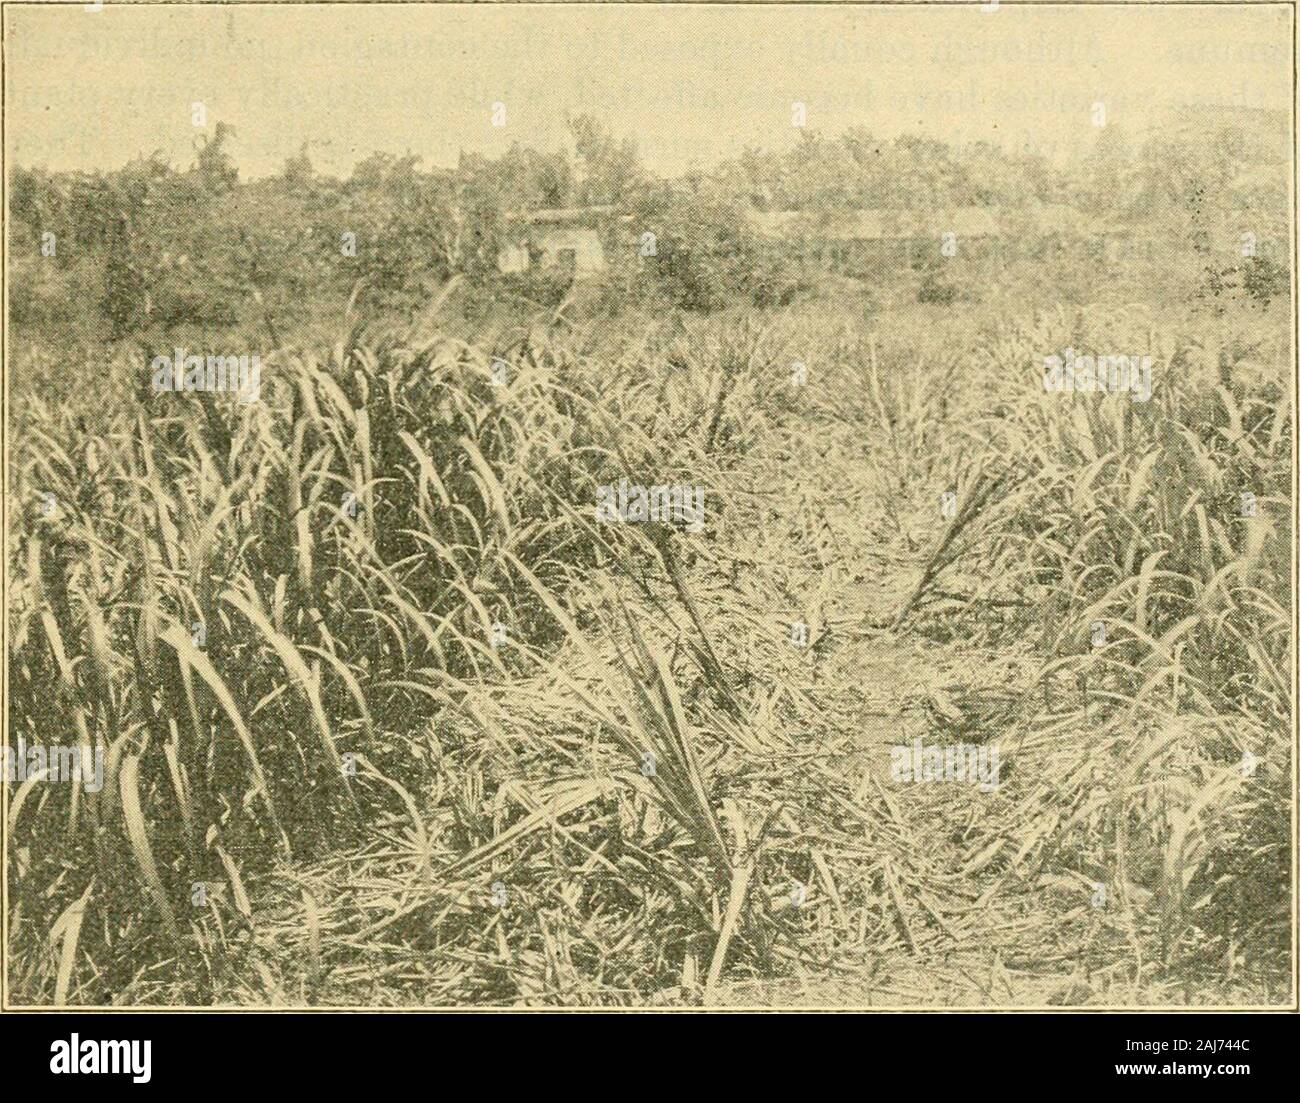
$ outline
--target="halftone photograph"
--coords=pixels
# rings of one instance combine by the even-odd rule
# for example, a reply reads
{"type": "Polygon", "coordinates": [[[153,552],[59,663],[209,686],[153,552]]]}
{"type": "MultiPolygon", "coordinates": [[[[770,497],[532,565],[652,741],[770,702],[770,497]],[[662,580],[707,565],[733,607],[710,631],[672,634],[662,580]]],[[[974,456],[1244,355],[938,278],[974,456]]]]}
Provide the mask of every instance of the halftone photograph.
{"type": "MultiPolygon", "coordinates": [[[[104,3],[3,4],[5,174],[3,1000],[6,1010],[990,1011],[1295,1010],[1294,11],[1293,3],[531,4],[104,3]]],[[[48,1014],[50,1072],[149,1078],[150,1048],[73,1033],[48,1014]]],[[[1251,1057],[1220,1032],[1217,1056],[1130,1042],[1124,1061],[1210,1061],[1206,1075],[1237,1075],[1251,1057]]]]}

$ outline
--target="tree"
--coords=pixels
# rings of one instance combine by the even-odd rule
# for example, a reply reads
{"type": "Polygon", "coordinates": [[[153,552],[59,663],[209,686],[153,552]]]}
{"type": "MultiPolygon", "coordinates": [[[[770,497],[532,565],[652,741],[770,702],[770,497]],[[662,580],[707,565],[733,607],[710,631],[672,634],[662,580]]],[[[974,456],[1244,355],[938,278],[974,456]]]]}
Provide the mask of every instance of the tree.
{"type": "Polygon", "coordinates": [[[627,203],[643,177],[635,145],[630,139],[617,140],[591,116],[579,115],[569,120],[569,128],[574,144],[578,163],[577,202],[582,205],[618,205],[627,203]]]}
{"type": "Polygon", "coordinates": [[[109,220],[105,292],[101,306],[117,338],[159,322],[167,327],[188,319],[193,313],[193,303],[178,290],[185,276],[180,270],[189,256],[191,242],[204,240],[201,233],[212,208],[213,196],[204,188],[200,174],[177,174],[158,154],[138,158],[106,178],[104,197],[109,220]]]}
{"type": "Polygon", "coordinates": [[[219,121],[211,138],[203,137],[200,141],[195,171],[206,190],[213,196],[225,195],[238,184],[238,171],[228,150],[228,140],[234,136],[234,129],[228,124],[219,121]]]}
{"type": "Polygon", "coordinates": [[[299,153],[287,159],[282,170],[281,176],[286,185],[293,190],[299,190],[304,189],[310,185],[313,179],[314,171],[308,152],[308,143],[304,142],[301,147],[299,153]]]}

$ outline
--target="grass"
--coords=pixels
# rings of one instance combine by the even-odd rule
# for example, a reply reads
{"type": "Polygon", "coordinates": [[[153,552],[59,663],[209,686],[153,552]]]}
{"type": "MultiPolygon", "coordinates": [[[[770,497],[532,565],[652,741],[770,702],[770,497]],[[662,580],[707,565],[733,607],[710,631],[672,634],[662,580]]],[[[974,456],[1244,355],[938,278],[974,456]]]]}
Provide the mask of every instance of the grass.
{"type": "MultiPolygon", "coordinates": [[[[1017,323],[943,313],[875,323],[822,305],[688,320],[587,320],[565,306],[467,341],[442,329],[436,307],[409,329],[386,333],[349,315],[337,339],[265,355],[262,402],[146,393],[145,368],[120,353],[102,365],[93,404],[15,386],[9,669],[11,741],[104,749],[107,779],[98,794],[30,780],[9,794],[10,998],[26,1003],[479,1004],[627,1005],[784,1000],[861,1004],[1277,1002],[1288,998],[1290,845],[1289,545],[1292,412],[1280,360],[1286,333],[1197,316],[1175,324],[1139,311],[1054,312],[1017,323]],[[932,742],[995,738],[1008,767],[997,792],[891,782],[884,747],[914,733],[932,742]],[[1151,351],[1158,361],[1153,401],[1046,394],[1036,365],[1065,347],[1151,351]],[[706,531],[595,523],[595,487],[621,478],[706,487],[706,531]],[[807,625],[807,647],[791,646],[791,623],[807,625]]],[[[25,348],[15,380],[33,379],[53,353],[25,348]]]]}

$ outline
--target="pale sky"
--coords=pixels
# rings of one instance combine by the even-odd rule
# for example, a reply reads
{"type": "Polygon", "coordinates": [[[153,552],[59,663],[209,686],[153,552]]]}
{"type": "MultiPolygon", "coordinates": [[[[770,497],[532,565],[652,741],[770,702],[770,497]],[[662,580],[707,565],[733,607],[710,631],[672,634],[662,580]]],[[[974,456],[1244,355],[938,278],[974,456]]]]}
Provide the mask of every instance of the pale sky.
{"type": "Polygon", "coordinates": [[[178,168],[193,160],[192,103],[204,102],[208,133],[218,120],[236,127],[233,153],[245,178],[275,173],[306,139],[316,168],[342,176],[370,152],[417,153],[426,167],[454,164],[461,148],[497,155],[514,140],[548,150],[563,140],[565,113],[592,113],[619,135],[634,137],[647,166],[665,175],[714,164],[750,145],[778,150],[796,139],[791,105],[805,103],[808,127],[831,135],[857,125],[885,138],[906,131],[951,141],[987,138],[1058,153],[1083,149],[1093,139],[1092,106],[1104,102],[1109,122],[1139,133],[1162,103],[1210,103],[1288,109],[1291,101],[1291,10],[1280,5],[1099,7],[1002,6],[987,13],[974,4],[923,7],[773,6],[386,5],[125,7],[108,1],[99,13],[82,6],[6,7],[6,137],[12,162],[55,169],[117,167],[138,154],[161,149],[178,168]],[[505,104],[505,127],[492,126],[493,104],[505,104]]]}

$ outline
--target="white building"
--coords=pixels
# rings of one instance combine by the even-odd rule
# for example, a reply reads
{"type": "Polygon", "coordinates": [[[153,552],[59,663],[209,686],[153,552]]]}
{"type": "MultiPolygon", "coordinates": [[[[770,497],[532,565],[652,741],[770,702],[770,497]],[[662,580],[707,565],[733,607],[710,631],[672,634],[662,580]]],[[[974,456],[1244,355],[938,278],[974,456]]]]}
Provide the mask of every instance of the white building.
{"type": "Polygon", "coordinates": [[[569,272],[576,276],[593,275],[605,272],[609,266],[599,225],[611,217],[613,208],[601,207],[538,210],[510,216],[504,240],[498,254],[498,268],[504,274],[520,274],[531,271],[569,272]]]}

